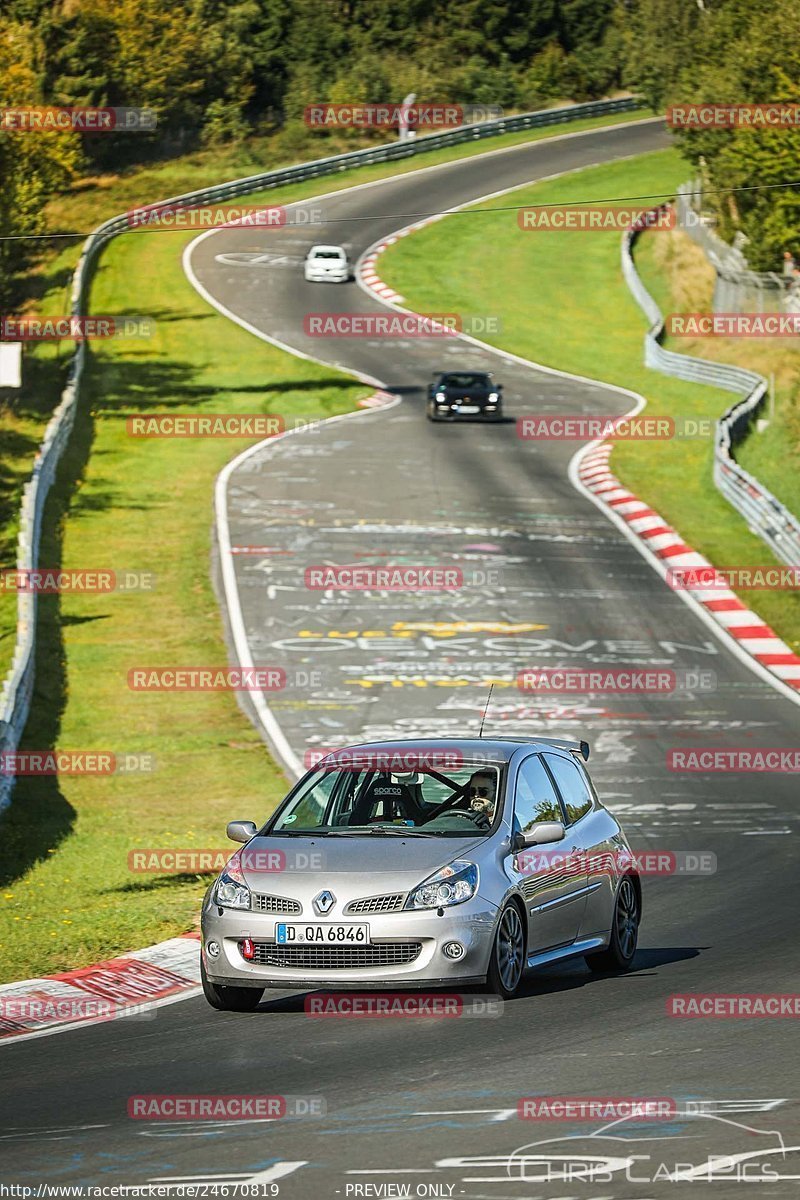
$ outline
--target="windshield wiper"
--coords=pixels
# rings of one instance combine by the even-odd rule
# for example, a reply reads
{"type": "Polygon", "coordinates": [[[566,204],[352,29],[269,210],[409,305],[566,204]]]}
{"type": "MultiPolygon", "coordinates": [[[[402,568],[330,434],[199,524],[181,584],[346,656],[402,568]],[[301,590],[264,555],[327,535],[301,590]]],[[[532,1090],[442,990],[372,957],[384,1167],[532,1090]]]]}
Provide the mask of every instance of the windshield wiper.
{"type": "Polygon", "coordinates": [[[280,836],[294,837],[321,838],[335,836],[340,836],[340,831],[334,830],[329,830],[321,827],[317,829],[284,829],[271,831],[267,831],[263,836],[268,837],[282,837],[280,836]]]}
{"type": "Polygon", "coordinates": [[[380,836],[398,835],[403,836],[436,836],[435,832],[421,830],[410,827],[373,825],[362,827],[354,827],[332,832],[329,836],[359,836],[363,835],[380,836]]]}

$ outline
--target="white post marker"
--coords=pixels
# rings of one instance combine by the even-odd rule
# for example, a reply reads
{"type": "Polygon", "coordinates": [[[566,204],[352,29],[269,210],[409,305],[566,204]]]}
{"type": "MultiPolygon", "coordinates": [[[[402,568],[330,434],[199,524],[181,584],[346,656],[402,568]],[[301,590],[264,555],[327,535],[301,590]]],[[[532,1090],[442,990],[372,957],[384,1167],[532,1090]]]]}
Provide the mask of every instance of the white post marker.
{"type": "Polygon", "coordinates": [[[10,388],[17,389],[21,387],[21,372],[22,342],[0,342],[0,388],[10,388]]]}
{"type": "Polygon", "coordinates": [[[416,136],[416,131],[409,128],[408,113],[408,109],[414,104],[416,97],[416,93],[409,93],[402,102],[398,137],[400,141],[404,141],[412,139],[416,136]]]}

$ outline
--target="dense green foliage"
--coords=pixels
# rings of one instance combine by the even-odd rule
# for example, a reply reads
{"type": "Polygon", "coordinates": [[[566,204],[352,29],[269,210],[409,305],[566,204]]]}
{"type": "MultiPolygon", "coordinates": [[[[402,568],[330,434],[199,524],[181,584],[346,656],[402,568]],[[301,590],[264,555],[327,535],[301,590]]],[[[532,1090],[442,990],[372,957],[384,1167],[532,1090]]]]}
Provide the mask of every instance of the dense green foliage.
{"type": "MultiPolygon", "coordinates": [[[[624,59],[631,77],[656,108],[687,102],[727,104],[785,103],[797,104],[800,91],[800,7],[788,0],[683,0],[666,8],[661,0],[635,0],[627,27],[624,59]]],[[[783,250],[790,249],[800,258],[800,187],[768,189],[764,186],[800,181],[800,126],[769,129],[693,130],[678,134],[679,147],[702,179],[709,205],[717,215],[719,232],[729,241],[740,230],[747,238],[744,249],[751,266],[765,271],[780,268],[783,250]]]]}
{"type": "MultiPolygon", "coordinates": [[[[150,107],[157,114],[158,128],[152,133],[41,135],[0,131],[0,225],[5,236],[38,231],[42,197],[83,172],[120,168],[148,158],[168,156],[200,145],[273,132],[281,151],[307,157],[385,132],[309,130],[302,112],[311,102],[398,101],[411,90],[422,100],[482,103],[524,110],[564,100],[586,100],[624,89],[640,89],[656,107],[687,100],[746,101],[794,99],[800,86],[800,10],[789,0],[521,0],[249,0],[35,0],[5,0],[0,21],[0,103],[150,107]]],[[[800,133],[738,131],[681,133],[683,151],[713,188],[792,179],[800,133]]],[[[753,266],[777,266],[783,249],[800,245],[800,189],[720,197],[717,204],[724,234],[743,229],[753,266]]],[[[12,269],[25,265],[19,242],[0,248],[0,300],[10,295],[12,269]]]]}

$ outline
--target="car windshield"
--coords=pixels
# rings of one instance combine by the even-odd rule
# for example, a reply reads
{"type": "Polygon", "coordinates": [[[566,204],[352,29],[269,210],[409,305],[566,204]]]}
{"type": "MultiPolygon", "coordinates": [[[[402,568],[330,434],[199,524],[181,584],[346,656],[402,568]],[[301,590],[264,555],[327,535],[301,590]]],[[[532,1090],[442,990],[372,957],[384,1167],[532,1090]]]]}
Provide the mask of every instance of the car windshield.
{"type": "Polygon", "coordinates": [[[490,384],[487,375],[475,374],[451,374],[443,376],[441,383],[447,387],[471,389],[470,388],[486,387],[490,384]]]}
{"type": "Polygon", "coordinates": [[[312,257],[316,259],[342,260],[345,256],[344,251],[337,249],[325,249],[323,250],[317,250],[312,252],[312,257]]]}
{"type": "Polygon", "coordinates": [[[266,835],[295,835],[312,833],[325,836],[351,836],[403,834],[413,836],[459,836],[489,833],[497,815],[503,775],[501,765],[462,761],[458,766],[439,769],[431,765],[418,770],[394,769],[390,766],[323,765],[306,779],[264,831],[266,835]]]}

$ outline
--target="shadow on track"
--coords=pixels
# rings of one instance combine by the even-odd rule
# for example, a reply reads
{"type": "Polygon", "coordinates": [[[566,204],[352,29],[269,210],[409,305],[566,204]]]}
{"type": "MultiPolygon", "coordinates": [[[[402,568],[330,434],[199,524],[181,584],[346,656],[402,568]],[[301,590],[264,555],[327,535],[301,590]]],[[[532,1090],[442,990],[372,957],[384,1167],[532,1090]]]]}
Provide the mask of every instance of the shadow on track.
{"type": "MultiPolygon", "coordinates": [[[[505,1003],[515,1005],[539,996],[572,991],[616,979],[649,978],[658,973],[658,968],[698,957],[706,947],[665,947],[638,951],[632,969],[624,975],[604,975],[591,973],[578,958],[573,962],[542,969],[525,977],[518,995],[514,999],[505,1003]]],[[[357,987],[348,991],[344,989],[311,989],[269,999],[269,993],[254,1012],[278,1014],[304,1014],[306,998],[316,995],[345,996],[349,994],[363,994],[357,987]]],[[[420,994],[439,996],[462,995],[467,1004],[471,998],[489,994],[485,986],[475,985],[469,989],[421,988],[420,994]]],[[[369,989],[369,996],[396,996],[399,992],[388,989],[369,989]]],[[[414,996],[414,989],[403,989],[401,995],[414,996]]],[[[407,1019],[426,1020],[438,1020],[438,1017],[416,1017],[407,1019]]],[[[239,1017],[253,1014],[234,1014],[239,1017]]]]}

